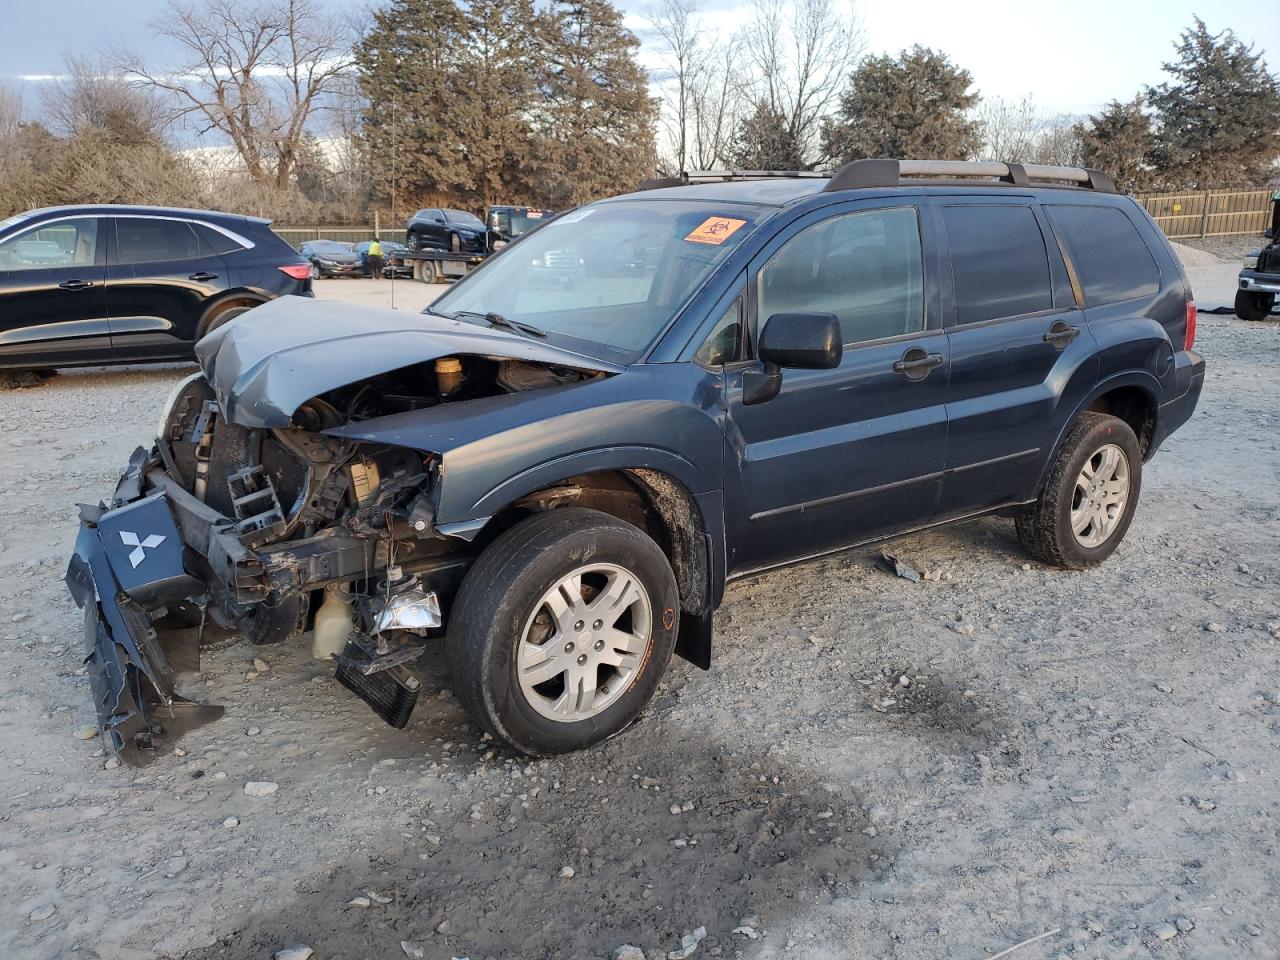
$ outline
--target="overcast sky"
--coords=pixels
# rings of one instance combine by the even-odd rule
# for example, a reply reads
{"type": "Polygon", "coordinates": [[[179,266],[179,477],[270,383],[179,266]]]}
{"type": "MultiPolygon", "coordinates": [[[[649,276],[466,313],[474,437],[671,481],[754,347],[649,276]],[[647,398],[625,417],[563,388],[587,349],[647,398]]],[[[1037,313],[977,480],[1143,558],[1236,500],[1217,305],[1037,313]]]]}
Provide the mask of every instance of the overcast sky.
{"type": "MultiPolygon", "coordinates": [[[[1280,7],[1275,0],[1076,0],[1070,3],[958,3],[952,0],[862,0],[857,5],[872,53],[895,52],[916,42],[944,52],[971,72],[980,93],[1013,99],[1029,94],[1047,111],[1074,114],[1090,113],[1109,99],[1130,99],[1142,85],[1161,82],[1161,63],[1173,56],[1172,44],[1198,11],[1213,32],[1230,26],[1245,41],[1265,50],[1271,72],[1280,72],[1280,7]]],[[[172,52],[148,25],[166,8],[166,0],[55,0],[51,3],[3,0],[3,30],[0,34],[0,77],[33,79],[58,73],[66,53],[94,54],[124,47],[163,67],[172,52]]],[[[704,0],[717,25],[731,30],[741,19],[738,0],[704,0]]],[[[633,26],[649,7],[651,0],[620,0],[633,26]]],[[[322,0],[335,11],[355,11],[368,0],[322,0]]],[[[23,87],[33,93],[41,81],[27,79],[23,87]]]]}

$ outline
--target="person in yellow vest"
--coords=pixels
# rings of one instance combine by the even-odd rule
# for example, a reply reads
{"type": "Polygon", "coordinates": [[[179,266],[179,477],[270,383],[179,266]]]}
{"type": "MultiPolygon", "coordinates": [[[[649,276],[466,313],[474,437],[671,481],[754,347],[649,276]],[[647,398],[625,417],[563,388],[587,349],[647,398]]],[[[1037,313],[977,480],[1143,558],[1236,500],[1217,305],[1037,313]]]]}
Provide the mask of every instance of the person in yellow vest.
{"type": "Polygon", "coordinates": [[[383,252],[380,243],[376,237],[370,241],[367,253],[367,268],[371,277],[375,279],[382,279],[384,261],[383,252]]]}

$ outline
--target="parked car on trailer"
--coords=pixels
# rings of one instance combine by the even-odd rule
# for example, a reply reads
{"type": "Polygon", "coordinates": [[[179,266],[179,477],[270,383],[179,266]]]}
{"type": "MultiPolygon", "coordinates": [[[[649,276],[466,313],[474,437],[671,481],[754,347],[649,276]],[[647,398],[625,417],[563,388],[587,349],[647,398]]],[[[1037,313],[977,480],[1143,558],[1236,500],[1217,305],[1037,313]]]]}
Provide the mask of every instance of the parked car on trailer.
{"type": "Polygon", "coordinates": [[[84,205],[38,209],[0,221],[0,369],[11,371],[92,364],[179,360],[193,357],[193,345],[202,335],[257,305],[283,295],[311,295],[306,262],[261,219],[211,211],[120,205],[84,205]]]}
{"type": "Polygon", "coordinates": [[[1273,195],[1271,224],[1263,234],[1270,242],[1260,250],[1252,251],[1246,256],[1244,266],[1239,275],[1239,287],[1235,299],[1235,312],[1242,320],[1255,321],[1266,319],[1272,315],[1280,289],[1280,190],[1273,195]]]}
{"type": "Polygon", "coordinates": [[[311,265],[310,276],[314,279],[344,276],[349,277],[364,276],[365,270],[362,257],[356,252],[354,243],[323,239],[302,243],[299,248],[302,255],[307,258],[311,265]]]}
{"type": "Polygon", "coordinates": [[[409,220],[406,229],[406,244],[410,251],[435,249],[453,252],[476,253],[486,253],[486,224],[471,212],[448,208],[425,208],[414,213],[409,220]]]}
{"type": "Polygon", "coordinates": [[[184,731],[221,713],[173,696],[173,664],[192,661],[201,624],[215,623],[257,642],[293,642],[315,621],[315,655],[335,654],[337,678],[393,726],[406,724],[421,685],[406,665],[425,655],[449,658],[452,689],[479,726],[502,745],[540,756],[598,744],[637,720],[675,653],[706,669],[712,658],[712,616],[729,581],[887,537],[988,514],[1010,516],[1027,551],[1048,565],[1083,570],[1115,552],[1136,514],[1144,462],[1192,415],[1203,385],[1191,288],[1168,242],[1147,214],[1096,170],[1012,164],[876,160],[854,162],[829,177],[701,174],[589,205],[559,217],[448,290],[422,315],[286,298],[262,308],[262,323],[224,327],[199,344],[202,373],[181,386],[163,411],[156,446],[137,450],[107,507],[86,508],[67,583],[86,612],[88,672],[109,749],[139,764],[184,731]],[[582,258],[582,272],[570,290],[530,283],[548,250],[592,251],[622,242],[644,259],[582,258]]]}

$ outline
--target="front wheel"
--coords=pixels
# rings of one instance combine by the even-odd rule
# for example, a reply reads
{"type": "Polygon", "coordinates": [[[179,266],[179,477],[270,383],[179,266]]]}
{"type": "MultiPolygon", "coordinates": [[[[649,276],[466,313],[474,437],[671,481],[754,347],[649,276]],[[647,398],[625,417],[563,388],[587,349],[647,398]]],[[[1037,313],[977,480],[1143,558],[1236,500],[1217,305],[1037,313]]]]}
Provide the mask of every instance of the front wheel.
{"type": "Polygon", "coordinates": [[[461,239],[459,235],[453,232],[450,236],[450,250],[455,253],[461,252],[461,239]]]}
{"type": "Polygon", "coordinates": [[[1079,571],[1103,562],[1118,546],[1132,521],[1140,493],[1142,460],[1140,446],[1131,426],[1114,416],[1085,412],[1072,426],[1053,465],[1041,495],[1027,513],[1015,520],[1019,541],[1036,558],[1049,564],[1079,571]]]}
{"type": "Polygon", "coordinates": [[[1255,293],[1241,290],[1236,293],[1234,308],[1236,315],[1241,319],[1248,321],[1261,321],[1267,319],[1270,315],[1276,299],[1275,294],[1255,293]]]}
{"type": "Polygon", "coordinates": [[[448,642],[455,695],[477,723],[495,739],[528,755],[549,756],[587,747],[614,736],[635,721],[654,693],[674,650],[680,600],[670,563],[654,541],[640,529],[597,511],[564,507],[527,518],[494,541],[472,566],[453,603],[448,642]]]}

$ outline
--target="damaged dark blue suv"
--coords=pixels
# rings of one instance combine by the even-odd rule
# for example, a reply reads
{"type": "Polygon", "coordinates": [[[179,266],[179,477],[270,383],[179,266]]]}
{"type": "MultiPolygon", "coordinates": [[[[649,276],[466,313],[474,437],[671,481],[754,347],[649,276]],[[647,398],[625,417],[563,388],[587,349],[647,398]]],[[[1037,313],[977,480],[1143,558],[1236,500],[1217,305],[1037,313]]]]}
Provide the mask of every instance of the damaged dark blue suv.
{"type": "Polygon", "coordinates": [[[831,175],[694,175],[570,211],[493,257],[420,316],[286,297],[217,329],[196,347],[203,371],[180,385],[163,412],[155,447],[137,451],[110,502],[82,509],[82,529],[67,580],[86,613],[89,675],[108,746],[134,764],[219,711],[173,695],[174,674],[197,664],[201,639],[236,633],[255,643],[295,642],[309,630],[315,656],[334,658],[338,678],[392,725],[405,725],[420,687],[409,665],[422,656],[448,656],[457,697],[495,740],[540,756],[587,746],[619,732],[639,717],[674,653],[708,667],[713,615],[728,580],[905,532],[996,512],[1013,517],[1025,548],[1043,562],[1080,570],[1114,552],[1135,515],[1143,464],[1192,413],[1204,382],[1190,288],[1172,250],[1148,216],[1099,172],[1063,167],[878,160],[856,162],[831,175]],[[571,284],[549,266],[573,263],[571,284]]]}

